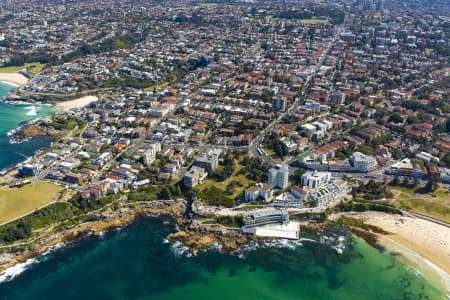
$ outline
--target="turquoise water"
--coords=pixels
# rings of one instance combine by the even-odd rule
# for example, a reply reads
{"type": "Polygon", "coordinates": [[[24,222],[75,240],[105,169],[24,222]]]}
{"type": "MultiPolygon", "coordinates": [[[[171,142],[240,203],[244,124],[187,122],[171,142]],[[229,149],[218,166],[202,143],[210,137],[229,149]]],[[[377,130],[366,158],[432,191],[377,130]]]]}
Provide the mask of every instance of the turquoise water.
{"type": "Polygon", "coordinates": [[[10,300],[47,299],[131,299],[142,300],[205,299],[230,300],[303,299],[344,300],[445,299],[444,294],[415,272],[388,254],[384,254],[357,238],[351,238],[346,251],[340,256],[331,247],[316,243],[305,242],[302,246],[294,248],[259,248],[248,253],[242,258],[232,255],[222,255],[212,251],[204,252],[193,258],[177,255],[170,245],[163,242],[165,235],[173,230],[173,226],[166,224],[162,218],[144,217],[119,231],[111,231],[100,237],[89,236],[39,258],[39,262],[29,265],[25,271],[10,281],[0,284],[0,299],[10,300]]]}
{"type": "MultiPolygon", "coordinates": [[[[11,105],[0,101],[0,171],[12,167],[18,163],[23,161],[25,157],[31,157],[38,149],[50,146],[51,140],[46,137],[39,137],[28,140],[18,144],[11,144],[7,133],[11,130],[17,128],[21,123],[48,116],[56,112],[56,107],[45,105],[34,105],[36,111],[35,115],[30,113],[32,105],[25,104],[17,105],[11,105]]],[[[0,82],[0,100],[10,91],[15,87],[0,82]]]]}

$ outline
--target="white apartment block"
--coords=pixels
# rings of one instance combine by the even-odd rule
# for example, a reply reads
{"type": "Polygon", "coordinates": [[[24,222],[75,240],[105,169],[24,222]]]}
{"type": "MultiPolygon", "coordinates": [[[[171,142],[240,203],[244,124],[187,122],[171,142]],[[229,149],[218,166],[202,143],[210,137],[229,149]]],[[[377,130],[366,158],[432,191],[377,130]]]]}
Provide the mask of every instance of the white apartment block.
{"type": "Polygon", "coordinates": [[[378,168],[378,164],[375,158],[371,156],[366,155],[360,152],[356,152],[352,155],[351,160],[352,164],[355,171],[362,172],[370,172],[378,168]]]}
{"type": "Polygon", "coordinates": [[[268,178],[268,182],[272,187],[276,188],[285,189],[289,184],[289,169],[288,165],[280,165],[282,166],[278,166],[275,168],[270,168],[268,178]]]}

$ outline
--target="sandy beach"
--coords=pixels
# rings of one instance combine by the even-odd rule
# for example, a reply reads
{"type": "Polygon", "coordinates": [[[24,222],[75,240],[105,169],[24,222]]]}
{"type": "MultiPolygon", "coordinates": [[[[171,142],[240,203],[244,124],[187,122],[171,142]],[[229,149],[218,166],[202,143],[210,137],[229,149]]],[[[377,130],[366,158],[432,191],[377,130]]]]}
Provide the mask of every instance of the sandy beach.
{"type": "Polygon", "coordinates": [[[378,235],[380,238],[380,243],[392,252],[397,252],[401,254],[409,261],[414,262],[419,270],[427,272],[433,269],[437,274],[433,277],[439,276],[442,282],[446,287],[448,292],[450,292],[450,228],[425,220],[413,217],[388,214],[376,212],[366,212],[364,213],[347,213],[346,216],[364,220],[366,224],[373,225],[391,233],[387,235],[378,235]]]}
{"type": "Polygon", "coordinates": [[[27,83],[28,82],[28,78],[23,75],[19,73],[0,73],[0,81],[1,81],[15,85],[23,85],[27,83]]]}
{"type": "Polygon", "coordinates": [[[63,111],[68,111],[72,109],[84,107],[93,102],[98,101],[98,97],[96,96],[86,96],[84,97],[72,100],[65,101],[59,102],[55,105],[58,107],[63,111]]]}

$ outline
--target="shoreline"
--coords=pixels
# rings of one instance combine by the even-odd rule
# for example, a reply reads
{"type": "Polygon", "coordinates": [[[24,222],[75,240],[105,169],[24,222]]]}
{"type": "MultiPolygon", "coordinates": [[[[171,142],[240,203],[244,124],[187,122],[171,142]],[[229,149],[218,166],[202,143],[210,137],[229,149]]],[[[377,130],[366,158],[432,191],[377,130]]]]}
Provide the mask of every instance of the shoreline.
{"type": "Polygon", "coordinates": [[[361,230],[374,236],[380,246],[392,254],[399,254],[406,260],[408,265],[420,272],[427,275],[426,278],[436,284],[450,294],[450,228],[425,220],[409,216],[395,215],[378,212],[352,212],[333,215],[331,219],[336,219],[341,216],[352,218],[358,220],[362,220],[366,225],[373,226],[384,232],[376,232],[370,229],[355,227],[356,230],[361,230]]]}
{"type": "Polygon", "coordinates": [[[4,83],[15,87],[16,88],[28,83],[29,79],[20,73],[19,72],[7,73],[1,73],[0,71],[0,81],[4,83]]]}
{"type": "MultiPolygon", "coordinates": [[[[42,236],[26,242],[22,245],[7,247],[2,248],[6,250],[0,254],[0,277],[7,281],[12,279],[26,268],[24,267],[35,262],[36,258],[66,243],[75,242],[86,234],[100,235],[105,231],[123,227],[133,222],[140,216],[147,214],[156,215],[170,215],[174,217],[179,229],[167,236],[167,240],[184,245],[188,251],[194,255],[198,250],[211,248],[217,243],[223,244],[223,250],[230,253],[249,242],[257,240],[257,237],[242,235],[236,231],[230,232],[223,231],[218,233],[218,228],[207,229],[202,227],[187,223],[181,218],[186,207],[186,200],[166,200],[158,201],[129,203],[116,210],[107,209],[87,217],[90,221],[82,222],[61,232],[52,232],[52,227],[42,236]]],[[[371,246],[384,251],[404,263],[445,293],[450,295],[450,278],[447,272],[429,260],[413,249],[393,239],[394,234],[387,232],[379,233],[367,230],[362,230],[369,235],[373,236],[379,247],[375,246],[368,242],[371,246]]],[[[338,215],[354,216],[362,213],[332,215],[331,221],[338,215]]],[[[378,214],[373,211],[367,214],[378,214]]],[[[399,217],[390,215],[389,217],[399,217]]]]}
{"type": "Polygon", "coordinates": [[[379,235],[378,240],[381,246],[383,246],[390,255],[392,255],[416,271],[427,280],[433,284],[444,290],[450,296],[450,276],[442,269],[432,262],[422,256],[413,250],[405,246],[386,236],[379,235]]]}

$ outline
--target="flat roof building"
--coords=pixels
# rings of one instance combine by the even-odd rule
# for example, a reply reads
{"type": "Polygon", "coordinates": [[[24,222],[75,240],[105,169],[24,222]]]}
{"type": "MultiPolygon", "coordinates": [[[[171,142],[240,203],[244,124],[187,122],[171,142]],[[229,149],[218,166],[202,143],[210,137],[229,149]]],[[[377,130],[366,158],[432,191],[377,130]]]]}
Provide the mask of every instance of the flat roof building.
{"type": "Polygon", "coordinates": [[[263,209],[265,210],[260,210],[249,215],[244,218],[244,228],[251,228],[264,225],[273,224],[285,224],[289,223],[289,216],[287,210],[279,209],[263,209]]]}

